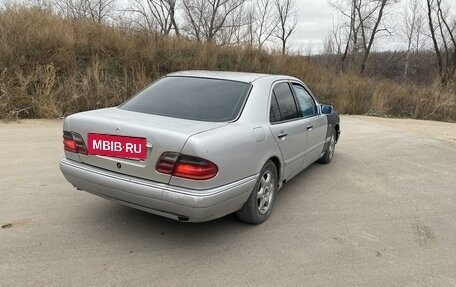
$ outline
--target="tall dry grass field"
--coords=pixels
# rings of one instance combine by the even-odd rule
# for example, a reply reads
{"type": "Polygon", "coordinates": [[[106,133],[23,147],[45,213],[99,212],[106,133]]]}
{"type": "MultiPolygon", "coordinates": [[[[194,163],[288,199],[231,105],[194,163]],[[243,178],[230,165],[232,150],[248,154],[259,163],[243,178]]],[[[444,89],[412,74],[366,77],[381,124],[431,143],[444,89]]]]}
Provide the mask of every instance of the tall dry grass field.
{"type": "Polygon", "coordinates": [[[280,56],[240,47],[223,47],[135,31],[88,22],[64,19],[43,11],[21,8],[10,8],[0,12],[0,118],[54,118],[80,111],[118,105],[154,80],[167,73],[180,70],[198,69],[278,73],[292,75],[304,80],[314,92],[321,102],[333,104],[340,113],[390,115],[394,116],[456,121],[456,99],[454,86],[442,87],[438,84],[418,89],[408,85],[370,78],[364,78],[352,73],[341,74],[326,70],[310,62],[308,58],[300,56],[280,56]]]}

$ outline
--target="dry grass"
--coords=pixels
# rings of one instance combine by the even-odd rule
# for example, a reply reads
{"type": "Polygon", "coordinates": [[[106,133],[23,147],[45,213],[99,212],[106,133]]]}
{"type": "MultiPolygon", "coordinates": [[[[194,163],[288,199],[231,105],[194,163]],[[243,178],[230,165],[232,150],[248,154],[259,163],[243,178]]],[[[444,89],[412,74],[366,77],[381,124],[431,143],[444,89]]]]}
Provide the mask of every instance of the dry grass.
{"type": "Polygon", "coordinates": [[[41,11],[19,8],[0,11],[0,118],[53,118],[85,110],[117,105],[158,77],[173,71],[195,69],[245,71],[288,74],[303,79],[322,102],[333,104],[340,113],[386,115],[406,117],[456,121],[456,99],[454,86],[443,88],[437,84],[417,91],[412,87],[388,81],[362,77],[350,73],[340,74],[325,70],[311,63],[305,57],[269,55],[263,52],[240,48],[205,45],[182,39],[166,38],[146,33],[131,31],[88,22],[66,20],[41,11]]]}

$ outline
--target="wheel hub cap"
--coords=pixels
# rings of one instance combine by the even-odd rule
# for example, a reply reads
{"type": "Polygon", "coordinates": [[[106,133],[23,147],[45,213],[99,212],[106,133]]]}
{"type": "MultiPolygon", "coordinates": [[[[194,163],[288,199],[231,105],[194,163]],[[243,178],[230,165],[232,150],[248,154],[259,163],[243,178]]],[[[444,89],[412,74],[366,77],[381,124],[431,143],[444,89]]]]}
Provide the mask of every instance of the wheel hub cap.
{"type": "Polygon", "coordinates": [[[274,181],[272,174],[269,170],[263,174],[261,180],[260,178],[260,182],[257,193],[257,204],[258,210],[260,214],[264,214],[268,212],[271,206],[272,199],[274,192],[275,188],[274,181]]]}

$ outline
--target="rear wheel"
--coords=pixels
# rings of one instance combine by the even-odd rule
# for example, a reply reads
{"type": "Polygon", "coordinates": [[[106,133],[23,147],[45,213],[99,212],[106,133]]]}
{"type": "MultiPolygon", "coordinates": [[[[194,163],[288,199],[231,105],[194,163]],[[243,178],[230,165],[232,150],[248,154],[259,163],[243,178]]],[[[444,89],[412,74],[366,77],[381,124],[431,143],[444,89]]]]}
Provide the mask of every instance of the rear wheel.
{"type": "Polygon", "coordinates": [[[278,180],[277,169],[275,165],[272,161],[268,161],[263,167],[258,180],[249,198],[241,210],[239,210],[236,214],[239,219],[250,224],[259,224],[267,220],[271,214],[278,186],[278,180]]]}
{"type": "Polygon", "coordinates": [[[330,141],[330,143],[327,150],[323,156],[324,157],[320,158],[318,162],[321,163],[327,164],[331,162],[334,154],[336,142],[335,135],[335,130],[332,134],[330,141]]]}

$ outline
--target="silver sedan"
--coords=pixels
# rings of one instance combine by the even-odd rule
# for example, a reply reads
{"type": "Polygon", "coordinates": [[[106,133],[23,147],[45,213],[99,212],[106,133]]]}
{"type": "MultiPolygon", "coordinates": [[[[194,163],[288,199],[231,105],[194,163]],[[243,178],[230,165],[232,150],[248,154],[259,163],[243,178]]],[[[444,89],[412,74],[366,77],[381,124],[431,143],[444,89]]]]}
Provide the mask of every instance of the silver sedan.
{"type": "Polygon", "coordinates": [[[199,222],[211,220],[235,212],[241,220],[254,224],[264,222],[270,216],[277,193],[284,183],[316,161],[327,163],[331,162],[340,132],[339,117],[330,105],[319,105],[307,86],[299,79],[288,76],[229,72],[185,71],[170,74],[158,80],[118,107],[101,109],[74,114],[64,119],[63,136],[65,156],[60,163],[60,169],[67,180],[76,188],[142,210],[181,221],[199,222]]]}

